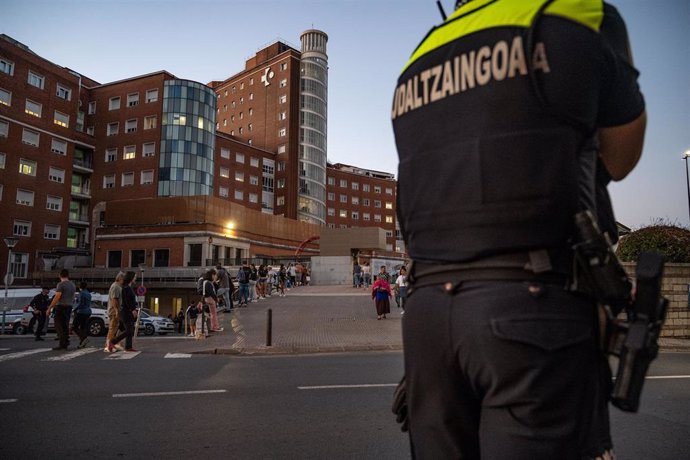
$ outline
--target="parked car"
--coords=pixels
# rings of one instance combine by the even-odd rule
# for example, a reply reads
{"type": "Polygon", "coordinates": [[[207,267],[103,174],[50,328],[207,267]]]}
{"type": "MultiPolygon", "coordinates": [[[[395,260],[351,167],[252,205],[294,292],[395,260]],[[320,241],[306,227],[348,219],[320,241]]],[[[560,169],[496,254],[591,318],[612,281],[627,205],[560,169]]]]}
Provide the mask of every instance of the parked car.
{"type": "MultiPolygon", "coordinates": [[[[19,309],[9,309],[4,312],[5,321],[4,324],[4,329],[5,333],[17,333],[17,329],[20,325],[21,317],[22,319],[23,310],[19,309]]],[[[0,323],[2,322],[3,314],[2,307],[0,307],[0,323]]]]}
{"type": "Polygon", "coordinates": [[[142,309],[139,313],[139,330],[148,336],[158,333],[160,335],[164,335],[175,331],[175,325],[173,321],[168,318],[155,315],[155,313],[147,309],[142,309]]]}
{"type": "MultiPolygon", "coordinates": [[[[102,303],[92,302],[92,313],[88,323],[89,335],[94,336],[99,336],[106,334],[109,324],[109,319],[107,314],[107,310],[98,307],[102,306],[102,303]]],[[[20,334],[33,333],[35,319],[32,307],[27,305],[23,311],[20,324],[15,327],[15,333],[20,334]]],[[[54,321],[54,314],[48,320],[48,331],[51,332],[55,330],[54,321]]]]}

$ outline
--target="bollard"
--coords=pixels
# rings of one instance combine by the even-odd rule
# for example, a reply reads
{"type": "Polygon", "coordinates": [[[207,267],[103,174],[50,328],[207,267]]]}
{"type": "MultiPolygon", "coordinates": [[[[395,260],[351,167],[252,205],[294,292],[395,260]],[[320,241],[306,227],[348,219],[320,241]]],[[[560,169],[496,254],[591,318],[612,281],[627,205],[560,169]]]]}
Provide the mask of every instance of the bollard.
{"type": "Polygon", "coordinates": [[[272,346],[272,309],[269,308],[267,311],[267,320],[266,341],[266,346],[268,347],[272,346]]]}

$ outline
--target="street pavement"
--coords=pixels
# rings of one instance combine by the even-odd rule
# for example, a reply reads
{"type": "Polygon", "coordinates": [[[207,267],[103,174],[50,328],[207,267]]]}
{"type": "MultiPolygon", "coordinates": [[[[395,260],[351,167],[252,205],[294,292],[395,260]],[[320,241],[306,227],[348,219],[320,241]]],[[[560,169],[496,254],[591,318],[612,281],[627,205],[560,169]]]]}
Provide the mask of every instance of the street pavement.
{"type": "MultiPolygon", "coordinates": [[[[175,351],[189,353],[241,354],[245,355],[268,354],[292,354],[349,351],[371,351],[402,350],[402,337],[401,330],[403,315],[391,298],[391,313],[383,320],[377,320],[375,308],[368,289],[345,286],[299,286],[287,291],[286,297],[273,296],[220,315],[220,320],[224,330],[201,340],[189,339],[174,344],[175,351]],[[268,345],[268,313],[270,309],[272,315],[270,345],[268,345]]],[[[690,351],[690,339],[660,338],[659,343],[662,351],[690,351]]],[[[168,343],[160,346],[173,346],[168,343]]]]}

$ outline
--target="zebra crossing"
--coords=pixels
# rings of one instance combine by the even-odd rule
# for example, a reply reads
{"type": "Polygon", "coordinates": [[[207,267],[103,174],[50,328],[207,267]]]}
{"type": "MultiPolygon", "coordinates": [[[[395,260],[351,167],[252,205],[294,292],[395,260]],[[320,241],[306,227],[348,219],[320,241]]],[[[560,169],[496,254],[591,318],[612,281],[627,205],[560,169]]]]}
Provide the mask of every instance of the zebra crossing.
{"type": "MultiPolygon", "coordinates": [[[[60,362],[76,360],[100,351],[101,356],[97,358],[106,361],[131,360],[136,358],[141,355],[142,351],[130,352],[125,352],[103,353],[101,347],[85,347],[85,348],[67,351],[54,352],[51,348],[39,348],[27,350],[14,351],[10,348],[0,348],[0,363],[28,358],[44,362],[60,362]]],[[[188,359],[194,356],[189,353],[155,353],[164,359],[188,359]]]]}

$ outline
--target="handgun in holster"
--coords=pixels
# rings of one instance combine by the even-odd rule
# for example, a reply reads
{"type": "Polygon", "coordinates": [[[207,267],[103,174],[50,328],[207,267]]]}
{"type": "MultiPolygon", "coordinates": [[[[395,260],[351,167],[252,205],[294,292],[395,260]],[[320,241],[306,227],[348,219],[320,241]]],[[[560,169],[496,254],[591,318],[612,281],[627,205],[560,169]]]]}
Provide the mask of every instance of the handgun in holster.
{"type": "Polygon", "coordinates": [[[660,295],[664,264],[661,254],[654,252],[645,252],[640,255],[636,269],[636,290],[633,301],[631,282],[616,256],[607,236],[601,233],[590,211],[584,211],[577,214],[575,218],[580,240],[574,247],[574,268],[572,289],[592,297],[605,307],[607,314],[607,352],[619,358],[618,368],[611,397],[613,405],[624,411],[634,412],[638,411],[641,392],[647,370],[658,353],[658,340],[665,318],[668,301],[660,295]],[[628,315],[626,320],[619,319],[619,315],[624,309],[628,315]]]}

